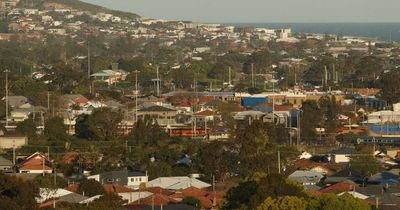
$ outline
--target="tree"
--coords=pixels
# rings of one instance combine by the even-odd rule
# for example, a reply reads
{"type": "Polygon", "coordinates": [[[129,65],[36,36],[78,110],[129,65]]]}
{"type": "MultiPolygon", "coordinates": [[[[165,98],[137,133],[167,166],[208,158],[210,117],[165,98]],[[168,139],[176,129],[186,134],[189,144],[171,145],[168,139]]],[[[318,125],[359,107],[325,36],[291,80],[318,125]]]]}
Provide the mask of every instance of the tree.
{"type": "Polygon", "coordinates": [[[23,181],[22,179],[0,173],[0,209],[25,209],[29,210],[32,209],[36,209],[37,204],[35,198],[35,197],[39,196],[39,188],[33,182],[29,181],[23,181]]]}
{"type": "Polygon", "coordinates": [[[224,204],[222,209],[253,209],[257,207],[262,203],[269,197],[273,199],[283,196],[294,196],[306,198],[307,194],[303,191],[303,187],[297,183],[290,181],[285,179],[285,177],[279,174],[259,174],[256,176],[250,177],[250,178],[242,182],[236,187],[229,189],[225,197],[226,203],[224,204]]]}
{"type": "Polygon", "coordinates": [[[272,124],[266,123],[259,120],[255,120],[250,125],[238,126],[236,131],[235,144],[238,149],[239,153],[239,170],[242,176],[246,176],[253,173],[258,172],[269,172],[272,170],[276,169],[276,162],[277,154],[275,148],[276,131],[272,124]]]}
{"type": "Polygon", "coordinates": [[[113,111],[109,108],[105,107],[106,108],[101,108],[95,109],[89,117],[88,119],[88,123],[90,131],[100,140],[115,140],[118,135],[118,126],[122,119],[122,117],[121,113],[113,111]]]}
{"type": "Polygon", "coordinates": [[[56,185],[54,185],[54,175],[49,174],[51,175],[46,175],[44,176],[40,175],[36,177],[35,178],[34,180],[37,185],[42,188],[64,188],[67,186],[67,182],[61,177],[60,176],[56,176],[56,185]]]}
{"type": "Polygon", "coordinates": [[[30,118],[18,123],[17,124],[16,132],[20,134],[22,134],[28,136],[28,138],[34,138],[36,135],[36,125],[33,120],[34,119],[30,118]]]}
{"type": "Polygon", "coordinates": [[[76,127],[76,132],[78,137],[92,140],[96,138],[100,140],[115,140],[118,135],[118,126],[122,119],[121,113],[112,111],[110,108],[99,108],[94,110],[91,115],[80,115],[77,120],[76,127]]]}
{"type": "Polygon", "coordinates": [[[261,205],[256,208],[256,210],[295,210],[293,209],[300,210],[306,210],[308,202],[303,198],[294,196],[285,196],[274,199],[270,197],[267,198],[261,205]]]}
{"type": "Polygon", "coordinates": [[[322,112],[324,117],[325,123],[324,123],[328,130],[329,131],[333,131],[336,129],[337,125],[337,121],[340,110],[340,103],[339,105],[336,101],[336,97],[334,96],[328,97],[330,96],[324,96],[320,98],[319,102],[319,106],[322,112]]]}
{"type": "Polygon", "coordinates": [[[353,197],[353,196],[349,194],[345,194],[341,196],[337,196],[333,194],[325,194],[323,195],[311,200],[308,205],[307,209],[312,210],[317,210],[321,209],[328,210],[334,210],[338,209],[343,210],[367,210],[372,209],[370,205],[364,201],[353,197]]]}
{"type": "Polygon", "coordinates": [[[170,164],[163,162],[159,162],[157,163],[150,163],[147,168],[147,170],[150,176],[150,177],[148,178],[153,179],[160,177],[166,177],[171,176],[172,172],[172,168],[170,164]]]}
{"type": "Polygon", "coordinates": [[[225,179],[229,177],[229,174],[237,173],[237,169],[238,157],[234,150],[234,145],[230,142],[226,142],[214,141],[203,145],[200,149],[197,159],[198,166],[200,170],[207,178],[211,180],[211,176],[214,175],[216,180],[220,180],[224,181],[225,179]]]}
{"type": "Polygon", "coordinates": [[[381,90],[380,94],[382,98],[388,102],[388,104],[392,104],[395,103],[400,102],[400,83],[397,81],[400,81],[400,72],[396,71],[392,71],[384,74],[381,78],[379,82],[381,90]]]}
{"type": "Polygon", "coordinates": [[[147,146],[145,147],[157,146],[161,144],[163,140],[167,140],[167,134],[162,130],[154,119],[146,117],[145,119],[139,119],[135,125],[131,133],[132,139],[134,144],[138,146],[147,146]]]}
{"type": "Polygon", "coordinates": [[[376,173],[381,171],[383,168],[382,163],[381,163],[374,157],[373,153],[375,152],[372,147],[369,146],[371,145],[357,145],[356,149],[356,153],[350,156],[349,168],[350,167],[359,172],[364,176],[370,176],[376,173]]]}
{"type": "Polygon", "coordinates": [[[88,118],[89,120],[89,115],[85,114],[81,114],[83,115],[79,115],[76,121],[75,131],[77,136],[80,138],[87,139],[91,139],[95,138],[95,134],[91,131],[89,127],[89,123],[88,118]]]}
{"type": "Polygon", "coordinates": [[[315,128],[316,129],[321,124],[322,118],[321,110],[320,110],[316,101],[306,100],[303,104],[301,110],[303,112],[299,113],[302,116],[300,117],[301,123],[301,134],[303,138],[307,142],[311,142],[315,141],[317,136],[315,128]]]}
{"type": "Polygon", "coordinates": [[[191,196],[186,196],[188,197],[184,197],[181,203],[189,205],[195,207],[195,209],[201,209],[201,204],[200,200],[196,198],[191,196]]]}
{"type": "Polygon", "coordinates": [[[63,118],[59,117],[53,117],[46,122],[45,125],[44,133],[48,140],[53,141],[62,141],[66,139],[68,137],[66,133],[66,127],[63,121],[63,118]]]}
{"type": "Polygon", "coordinates": [[[79,193],[82,194],[84,193],[87,196],[103,195],[107,194],[106,193],[101,183],[93,179],[89,179],[87,180],[83,180],[80,184],[78,190],[79,193]]]}

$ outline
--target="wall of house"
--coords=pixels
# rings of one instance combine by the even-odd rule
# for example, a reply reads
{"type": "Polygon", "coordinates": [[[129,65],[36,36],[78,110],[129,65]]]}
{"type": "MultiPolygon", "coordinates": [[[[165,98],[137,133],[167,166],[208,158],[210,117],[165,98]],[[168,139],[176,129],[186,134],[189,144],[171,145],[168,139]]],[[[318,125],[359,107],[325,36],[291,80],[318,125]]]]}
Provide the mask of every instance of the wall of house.
{"type": "Polygon", "coordinates": [[[349,155],[334,155],[333,159],[335,163],[346,163],[350,161],[349,157],[347,156],[349,155]]]}
{"type": "Polygon", "coordinates": [[[135,189],[139,188],[140,184],[143,183],[147,183],[148,181],[148,176],[138,176],[134,177],[128,177],[128,184],[126,185],[134,187],[135,189]]]}

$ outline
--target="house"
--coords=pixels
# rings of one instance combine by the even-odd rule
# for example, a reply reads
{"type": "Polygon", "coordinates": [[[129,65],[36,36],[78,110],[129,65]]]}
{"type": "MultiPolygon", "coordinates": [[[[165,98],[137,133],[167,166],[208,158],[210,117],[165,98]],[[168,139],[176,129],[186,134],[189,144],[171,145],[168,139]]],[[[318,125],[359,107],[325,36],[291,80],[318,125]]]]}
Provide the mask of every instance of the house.
{"type": "Polygon", "coordinates": [[[346,168],[330,176],[326,177],[327,178],[323,181],[325,185],[326,184],[333,184],[345,181],[350,181],[348,180],[358,183],[362,183],[363,181],[363,177],[360,172],[354,170],[350,168],[346,168]]]}
{"type": "MultiPolygon", "coordinates": [[[[23,105],[28,103],[28,99],[24,96],[8,96],[8,102],[10,107],[13,108],[18,108],[23,105]]],[[[5,100],[5,97],[3,97],[2,100],[5,100]]]]}
{"type": "Polygon", "coordinates": [[[19,148],[23,146],[28,144],[28,137],[13,137],[11,136],[7,137],[3,136],[1,137],[0,138],[0,149],[6,149],[19,148]]]}
{"type": "Polygon", "coordinates": [[[115,171],[105,172],[100,174],[89,176],[88,179],[94,179],[99,182],[103,184],[117,184],[117,183],[137,190],[142,183],[147,183],[148,181],[148,174],[137,171],[131,171],[123,170],[121,171],[115,171]]]}
{"type": "Polygon", "coordinates": [[[343,147],[338,149],[330,151],[329,154],[330,158],[331,156],[331,161],[337,163],[347,163],[350,161],[349,157],[356,152],[354,148],[343,147]]]}
{"type": "Polygon", "coordinates": [[[11,161],[1,156],[0,157],[0,171],[7,172],[11,172],[12,170],[12,168],[14,165],[11,161]]]}
{"type": "Polygon", "coordinates": [[[37,173],[35,174],[44,173],[52,173],[53,166],[51,161],[44,155],[38,152],[37,152],[26,158],[23,162],[18,165],[19,173],[37,173]]]}
{"type": "Polygon", "coordinates": [[[298,170],[288,176],[288,179],[291,180],[298,181],[300,184],[305,185],[314,185],[320,182],[320,181],[323,177],[324,176],[320,173],[312,171],[298,170]]]}
{"type": "Polygon", "coordinates": [[[124,81],[129,73],[121,69],[118,69],[118,64],[112,64],[112,69],[110,69],[102,70],[98,72],[91,75],[90,75],[94,80],[98,81],[102,81],[108,83],[108,85],[111,85],[119,81],[124,81]]]}
{"type": "Polygon", "coordinates": [[[331,193],[336,194],[349,191],[352,191],[358,187],[358,185],[351,181],[343,181],[345,182],[341,182],[331,185],[320,190],[319,191],[319,192],[324,193],[331,193]]]}
{"type": "Polygon", "coordinates": [[[155,106],[144,107],[144,108],[138,110],[138,119],[144,119],[148,117],[157,121],[158,125],[163,126],[171,125],[176,124],[175,117],[176,119],[177,114],[177,110],[170,108],[162,106],[155,105],[155,106]]]}
{"type": "Polygon", "coordinates": [[[184,176],[179,176],[177,177],[160,177],[156,179],[152,180],[147,183],[146,182],[146,187],[159,187],[163,189],[174,190],[178,190],[185,189],[191,187],[195,187],[199,189],[206,188],[211,186],[210,184],[203,182],[197,179],[184,176]]]}

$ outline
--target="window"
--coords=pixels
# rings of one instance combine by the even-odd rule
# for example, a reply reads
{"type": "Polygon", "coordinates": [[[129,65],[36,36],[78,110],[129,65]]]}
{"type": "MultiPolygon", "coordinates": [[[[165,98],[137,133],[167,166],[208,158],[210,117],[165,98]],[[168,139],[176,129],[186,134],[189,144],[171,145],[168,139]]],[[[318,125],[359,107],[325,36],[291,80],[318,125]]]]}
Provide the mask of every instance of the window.
{"type": "Polygon", "coordinates": [[[114,179],[110,178],[109,179],[108,177],[107,182],[114,182],[114,179]]]}
{"type": "Polygon", "coordinates": [[[116,179],[117,183],[118,182],[122,180],[119,178],[116,179]]]}
{"type": "Polygon", "coordinates": [[[134,178],[131,178],[131,182],[134,182],[134,178]]]}
{"type": "Polygon", "coordinates": [[[140,183],[142,180],[142,178],[139,178],[140,183]]]}

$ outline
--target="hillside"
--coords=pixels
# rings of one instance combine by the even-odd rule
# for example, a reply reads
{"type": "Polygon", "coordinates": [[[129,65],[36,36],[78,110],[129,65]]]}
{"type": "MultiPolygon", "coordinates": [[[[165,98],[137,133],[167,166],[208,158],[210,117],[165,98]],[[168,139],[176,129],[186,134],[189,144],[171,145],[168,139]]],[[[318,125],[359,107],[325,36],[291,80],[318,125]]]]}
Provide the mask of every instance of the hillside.
{"type": "Polygon", "coordinates": [[[100,12],[113,14],[113,15],[131,19],[136,19],[140,17],[139,15],[132,13],[113,10],[100,6],[89,3],[84,2],[77,0],[40,0],[30,1],[24,0],[26,1],[21,1],[22,4],[28,5],[32,5],[32,2],[35,2],[36,6],[40,6],[44,8],[69,8],[92,12],[92,13],[96,13],[100,12]]]}

